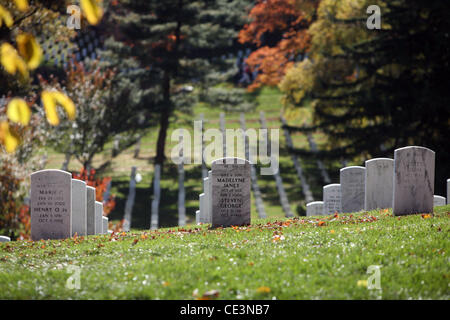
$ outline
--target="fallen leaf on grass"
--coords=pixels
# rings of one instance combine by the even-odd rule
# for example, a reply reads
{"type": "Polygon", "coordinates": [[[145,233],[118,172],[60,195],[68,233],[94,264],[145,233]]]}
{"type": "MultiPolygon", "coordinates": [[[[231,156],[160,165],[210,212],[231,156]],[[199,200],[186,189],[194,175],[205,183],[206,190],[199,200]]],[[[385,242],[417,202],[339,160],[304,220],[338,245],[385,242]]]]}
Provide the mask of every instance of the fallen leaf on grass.
{"type": "Polygon", "coordinates": [[[360,287],[367,287],[368,281],[366,280],[358,280],[357,282],[357,286],[360,287]]]}
{"type": "Polygon", "coordinates": [[[205,292],[202,297],[197,298],[197,300],[211,300],[219,297],[219,291],[217,290],[211,290],[206,292],[205,292]]]}
{"type": "Polygon", "coordinates": [[[268,287],[266,286],[262,286],[256,289],[257,293],[270,293],[271,291],[272,290],[268,287]]]}

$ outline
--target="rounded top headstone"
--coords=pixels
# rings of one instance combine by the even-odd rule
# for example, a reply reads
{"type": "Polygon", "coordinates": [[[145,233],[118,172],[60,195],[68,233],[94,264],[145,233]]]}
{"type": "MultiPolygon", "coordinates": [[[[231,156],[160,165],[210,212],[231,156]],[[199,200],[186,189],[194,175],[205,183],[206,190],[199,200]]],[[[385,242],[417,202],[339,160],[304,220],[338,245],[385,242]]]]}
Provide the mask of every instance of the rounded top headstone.
{"type": "Polygon", "coordinates": [[[250,164],[250,161],[247,160],[242,158],[232,157],[225,157],[223,158],[217,159],[212,162],[212,164],[246,164],[246,163],[250,164]]]}
{"type": "Polygon", "coordinates": [[[364,170],[365,170],[365,167],[359,166],[349,166],[347,167],[341,168],[340,171],[341,172],[352,169],[353,170],[357,169],[364,170]]]}
{"type": "Polygon", "coordinates": [[[307,206],[320,204],[322,204],[325,202],[321,201],[315,201],[307,203],[306,207],[307,206]]]}
{"type": "Polygon", "coordinates": [[[330,184],[323,186],[323,189],[327,189],[329,188],[341,186],[340,184],[334,183],[335,184],[330,184]]]}
{"type": "Polygon", "coordinates": [[[406,151],[410,149],[425,150],[432,152],[433,154],[436,153],[432,150],[428,148],[420,146],[408,146],[400,148],[394,150],[395,153],[400,152],[406,151]]]}
{"type": "Polygon", "coordinates": [[[66,171],[57,169],[45,169],[37,171],[36,171],[31,174],[31,176],[35,176],[40,174],[53,172],[56,173],[66,174],[67,175],[72,176],[72,174],[66,171]]]}
{"type": "Polygon", "coordinates": [[[378,161],[393,162],[394,162],[394,159],[388,158],[373,158],[375,159],[366,160],[365,162],[366,166],[369,162],[370,163],[378,161]]]}

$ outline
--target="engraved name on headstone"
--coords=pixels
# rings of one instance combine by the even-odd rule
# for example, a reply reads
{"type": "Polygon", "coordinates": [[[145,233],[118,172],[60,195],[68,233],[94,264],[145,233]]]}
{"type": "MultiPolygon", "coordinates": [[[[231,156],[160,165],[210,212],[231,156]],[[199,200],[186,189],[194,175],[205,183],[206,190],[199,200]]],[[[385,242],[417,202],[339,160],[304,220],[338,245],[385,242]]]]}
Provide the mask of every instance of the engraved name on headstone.
{"type": "Polygon", "coordinates": [[[251,180],[250,175],[250,162],[244,159],[238,158],[222,158],[212,162],[212,227],[225,227],[243,225],[249,225],[251,221],[250,208],[251,210],[250,193],[251,180]]]}
{"type": "Polygon", "coordinates": [[[51,169],[34,172],[31,176],[31,236],[32,240],[50,239],[62,239],[71,237],[72,187],[72,177],[70,173],[64,171],[51,169]]]}
{"type": "Polygon", "coordinates": [[[394,161],[393,159],[385,158],[375,158],[365,162],[366,171],[365,194],[365,210],[392,208],[393,200],[393,183],[394,161]]]}
{"type": "Polygon", "coordinates": [[[331,215],[336,213],[340,213],[342,212],[341,203],[341,185],[339,184],[329,184],[323,187],[323,200],[324,204],[323,213],[325,215],[331,215]]]}
{"type": "Polygon", "coordinates": [[[365,193],[365,168],[360,166],[351,166],[340,169],[341,198],[342,211],[343,213],[356,212],[364,209],[365,193]]]}
{"type": "Polygon", "coordinates": [[[435,170],[435,152],[425,147],[411,146],[394,150],[394,190],[393,215],[402,215],[418,213],[429,213],[433,211],[434,180],[435,170]]]}

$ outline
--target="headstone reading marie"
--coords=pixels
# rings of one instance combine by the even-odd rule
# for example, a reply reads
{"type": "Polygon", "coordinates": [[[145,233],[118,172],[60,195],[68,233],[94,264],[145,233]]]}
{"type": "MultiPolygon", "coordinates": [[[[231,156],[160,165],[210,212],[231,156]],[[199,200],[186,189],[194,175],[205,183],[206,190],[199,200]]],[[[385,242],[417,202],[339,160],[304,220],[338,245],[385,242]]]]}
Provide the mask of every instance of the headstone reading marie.
{"type": "Polygon", "coordinates": [[[0,236],[0,242],[9,242],[11,241],[10,237],[4,236],[0,236]]]}
{"type": "Polygon", "coordinates": [[[324,202],[323,213],[325,215],[332,215],[336,213],[340,213],[342,212],[341,203],[341,185],[339,184],[329,184],[323,187],[323,204],[324,202]]]}
{"type": "Polygon", "coordinates": [[[95,234],[102,234],[103,232],[103,223],[102,219],[103,215],[103,203],[98,201],[95,201],[95,234]]]}
{"type": "Polygon", "coordinates": [[[244,159],[238,158],[221,158],[212,162],[212,227],[223,227],[247,225],[251,224],[251,218],[250,211],[251,207],[250,192],[251,181],[250,172],[250,162],[244,159]]]}
{"type": "Polygon", "coordinates": [[[35,172],[31,175],[31,236],[32,240],[51,239],[62,239],[71,237],[72,193],[72,176],[69,172],[53,169],[48,169],[35,172]]]}
{"type": "Polygon", "coordinates": [[[394,150],[394,188],[393,215],[404,215],[418,213],[431,213],[433,209],[434,182],[435,168],[435,152],[425,147],[411,146],[394,150]]]}
{"type": "Polygon", "coordinates": [[[314,216],[323,215],[324,205],[323,201],[315,201],[307,204],[306,207],[307,211],[306,216],[314,216]]]}
{"type": "Polygon", "coordinates": [[[87,198],[86,202],[87,220],[87,235],[95,235],[95,207],[96,191],[94,187],[88,186],[87,187],[87,198]]]}
{"type": "Polygon", "coordinates": [[[341,198],[342,212],[346,213],[355,212],[359,211],[364,210],[365,192],[365,168],[360,166],[351,166],[340,169],[341,198]]]}
{"type": "Polygon", "coordinates": [[[87,193],[86,188],[86,183],[83,181],[75,179],[72,179],[72,237],[76,234],[79,236],[87,236],[87,224],[86,201],[86,197],[87,193]]]}
{"type": "Polygon", "coordinates": [[[366,211],[378,209],[392,208],[393,200],[393,183],[394,161],[393,159],[385,158],[375,158],[365,162],[366,171],[365,190],[365,205],[364,207],[366,211]]]}
{"type": "Polygon", "coordinates": [[[434,207],[438,206],[442,206],[446,205],[446,198],[441,196],[435,195],[434,194],[433,201],[433,205],[434,207]]]}

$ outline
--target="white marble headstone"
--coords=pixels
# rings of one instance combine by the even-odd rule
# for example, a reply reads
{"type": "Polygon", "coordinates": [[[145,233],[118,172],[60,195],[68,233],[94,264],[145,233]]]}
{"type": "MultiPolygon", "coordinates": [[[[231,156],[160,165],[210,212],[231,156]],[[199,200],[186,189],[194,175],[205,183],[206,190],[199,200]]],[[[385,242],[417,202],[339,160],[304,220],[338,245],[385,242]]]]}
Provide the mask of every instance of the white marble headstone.
{"type": "Polygon", "coordinates": [[[4,236],[0,236],[0,242],[9,242],[11,241],[10,237],[4,236]]]}
{"type": "Polygon", "coordinates": [[[402,215],[418,213],[431,213],[433,209],[434,182],[435,168],[435,152],[427,148],[415,146],[411,146],[394,150],[394,192],[393,215],[402,215]]]}
{"type": "Polygon", "coordinates": [[[447,179],[447,204],[450,204],[450,179],[447,179]]]}
{"type": "Polygon", "coordinates": [[[250,175],[250,162],[244,159],[238,158],[222,158],[212,162],[212,227],[224,227],[244,225],[249,225],[251,222],[251,216],[250,212],[251,208],[250,193],[251,180],[250,175]]]}
{"type": "Polygon", "coordinates": [[[365,190],[365,210],[369,211],[370,210],[392,208],[393,202],[393,184],[394,160],[387,158],[375,158],[365,162],[366,171],[365,190]]]}
{"type": "Polygon", "coordinates": [[[72,179],[72,236],[76,234],[79,236],[87,236],[87,224],[86,201],[86,197],[87,193],[86,188],[86,183],[83,181],[75,179],[72,179]]]}
{"type": "Polygon", "coordinates": [[[307,211],[306,216],[314,216],[323,215],[324,205],[323,201],[315,201],[307,204],[306,207],[307,211]]]}
{"type": "Polygon", "coordinates": [[[446,198],[441,196],[435,195],[434,194],[433,201],[433,205],[434,207],[438,206],[442,206],[446,205],[446,198]]]}
{"type": "Polygon", "coordinates": [[[196,217],[195,215],[196,220],[196,224],[200,223],[200,210],[197,210],[196,213],[196,217]]]}
{"type": "Polygon", "coordinates": [[[103,203],[98,201],[95,201],[95,234],[102,234],[103,232],[103,223],[102,219],[103,215],[103,203]]]}
{"type": "Polygon", "coordinates": [[[342,212],[345,213],[356,212],[364,210],[365,192],[365,168],[360,166],[351,166],[340,169],[341,198],[342,212]]]}
{"type": "Polygon", "coordinates": [[[72,176],[69,172],[53,169],[48,169],[35,172],[31,175],[31,236],[32,240],[51,239],[62,239],[71,237],[72,187],[72,176]]]}
{"type": "Polygon", "coordinates": [[[88,186],[87,187],[87,198],[86,202],[87,222],[87,235],[94,235],[96,234],[95,229],[96,231],[95,224],[95,207],[96,191],[94,187],[88,186]]]}
{"type": "Polygon", "coordinates": [[[102,219],[102,223],[103,229],[102,227],[103,234],[107,234],[108,232],[108,221],[109,221],[108,217],[103,216],[102,219]]]}
{"type": "Polygon", "coordinates": [[[209,178],[204,178],[204,198],[205,196],[204,205],[205,212],[204,215],[205,223],[211,223],[211,216],[210,207],[211,199],[210,186],[210,182],[209,178]]]}
{"type": "Polygon", "coordinates": [[[340,213],[342,212],[341,201],[341,185],[339,184],[329,184],[325,186],[324,185],[323,190],[324,215],[331,215],[336,213],[340,213]]]}

